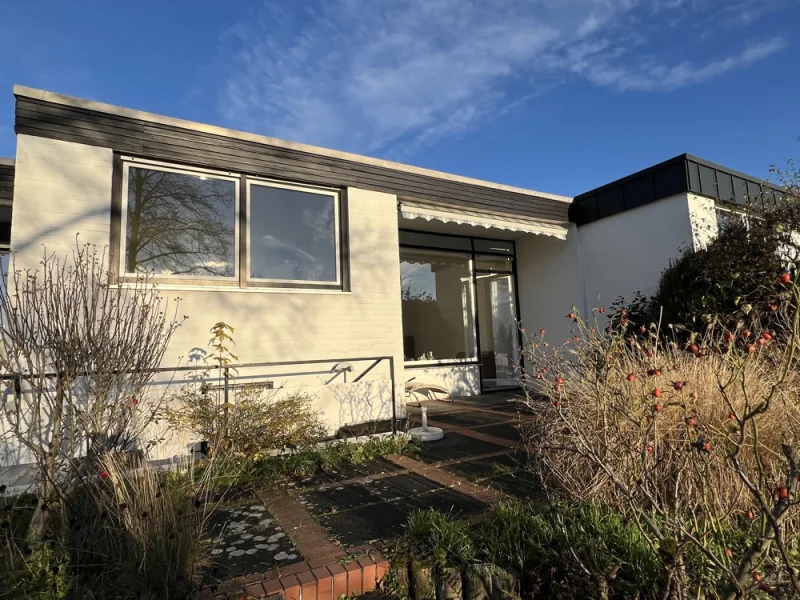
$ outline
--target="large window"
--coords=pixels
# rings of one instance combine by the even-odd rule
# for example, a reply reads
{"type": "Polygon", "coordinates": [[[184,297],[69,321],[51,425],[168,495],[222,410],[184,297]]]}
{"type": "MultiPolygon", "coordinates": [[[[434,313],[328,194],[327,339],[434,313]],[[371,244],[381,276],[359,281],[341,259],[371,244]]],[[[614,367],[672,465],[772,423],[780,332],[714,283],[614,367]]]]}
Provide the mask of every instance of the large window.
{"type": "Polygon", "coordinates": [[[119,222],[115,229],[120,240],[112,244],[119,257],[114,262],[122,279],[148,273],[158,281],[181,284],[344,290],[347,283],[343,250],[346,246],[346,230],[340,221],[346,213],[340,191],[249,178],[240,174],[222,173],[128,159],[118,160],[119,194],[118,198],[119,222]]]}
{"type": "Polygon", "coordinates": [[[519,363],[519,345],[520,337],[517,308],[515,266],[515,245],[513,241],[466,237],[400,229],[401,292],[404,353],[407,368],[422,367],[459,362],[477,365],[480,371],[482,389],[494,389],[516,385],[515,365],[519,363]]]}
{"type": "Polygon", "coordinates": [[[471,255],[406,248],[400,248],[404,352],[406,361],[451,361],[477,358],[477,346],[474,322],[474,299],[471,255]]]}
{"type": "Polygon", "coordinates": [[[255,279],[284,281],[337,283],[339,279],[337,194],[330,192],[321,192],[298,188],[290,188],[269,184],[251,182],[249,189],[249,229],[250,251],[249,276],[255,279]]]}
{"type": "Polygon", "coordinates": [[[208,277],[232,278],[236,275],[237,207],[237,179],[157,168],[126,165],[124,177],[126,185],[124,219],[124,242],[123,272],[127,274],[150,272],[157,276],[175,276],[183,278],[208,277]]]}

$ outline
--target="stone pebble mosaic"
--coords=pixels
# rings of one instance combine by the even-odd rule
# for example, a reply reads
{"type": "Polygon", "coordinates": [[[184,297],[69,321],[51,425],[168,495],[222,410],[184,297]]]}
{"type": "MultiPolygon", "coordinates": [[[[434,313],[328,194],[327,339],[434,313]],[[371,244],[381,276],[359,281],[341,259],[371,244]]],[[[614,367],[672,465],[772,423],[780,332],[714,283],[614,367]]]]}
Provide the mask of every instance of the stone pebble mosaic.
{"type": "Polygon", "coordinates": [[[215,510],[211,517],[211,528],[214,545],[212,552],[218,578],[228,578],[268,570],[281,565],[289,564],[303,560],[301,554],[264,506],[260,504],[248,504],[246,505],[222,507],[215,510]]]}

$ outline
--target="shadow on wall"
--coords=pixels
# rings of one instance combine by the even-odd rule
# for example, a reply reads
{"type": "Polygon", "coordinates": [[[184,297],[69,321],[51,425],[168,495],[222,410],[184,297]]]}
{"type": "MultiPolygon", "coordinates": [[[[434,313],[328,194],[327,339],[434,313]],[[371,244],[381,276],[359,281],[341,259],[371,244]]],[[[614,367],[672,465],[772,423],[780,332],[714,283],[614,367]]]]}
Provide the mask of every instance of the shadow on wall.
{"type": "MultiPolygon", "coordinates": [[[[329,392],[333,399],[338,405],[338,424],[336,424],[335,429],[348,425],[390,419],[392,418],[392,396],[391,382],[387,380],[381,381],[366,381],[355,383],[329,385],[329,392]]],[[[398,403],[395,416],[399,418],[405,415],[402,406],[398,403]]],[[[331,406],[325,413],[330,414],[331,406]]],[[[320,402],[325,403],[324,396],[320,402]]]]}
{"type": "MultiPolygon", "coordinates": [[[[405,370],[405,382],[411,383],[415,386],[435,386],[447,390],[453,397],[480,395],[480,370],[478,365],[455,365],[443,367],[414,368],[405,370]]],[[[417,402],[421,399],[417,393],[415,397],[410,398],[406,400],[417,402]]]]}

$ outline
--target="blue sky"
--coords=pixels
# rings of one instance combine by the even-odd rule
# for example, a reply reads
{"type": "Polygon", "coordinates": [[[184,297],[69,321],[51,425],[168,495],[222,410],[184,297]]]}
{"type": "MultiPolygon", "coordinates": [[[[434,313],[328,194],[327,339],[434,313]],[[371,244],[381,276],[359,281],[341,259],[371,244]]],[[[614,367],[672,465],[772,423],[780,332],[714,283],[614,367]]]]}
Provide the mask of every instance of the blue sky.
{"type": "Polygon", "coordinates": [[[14,156],[12,84],[17,83],[139,109],[375,156],[553,193],[573,195],[686,151],[756,176],[767,177],[769,165],[800,156],[800,38],[800,2],[789,0],[298,0],[220,2],[216,0],[143,0],[133,3],[86,0],[4,0],[0,25],[0,156],[14,156]]]}

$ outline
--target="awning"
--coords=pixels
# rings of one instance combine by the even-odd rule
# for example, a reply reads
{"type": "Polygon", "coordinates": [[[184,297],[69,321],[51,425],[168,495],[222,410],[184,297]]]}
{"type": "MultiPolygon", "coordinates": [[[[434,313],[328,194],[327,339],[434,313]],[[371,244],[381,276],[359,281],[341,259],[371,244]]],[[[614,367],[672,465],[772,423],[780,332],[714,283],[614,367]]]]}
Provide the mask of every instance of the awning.
{"type": "Polygon", "coordinates": [[[543,222],[522,216],[513,216],[483,211],[440,205],[432,205],[405,200],[400,200],[400,213],[403,218],[410,219],[423,219],[429,221],[435,220],[446,223],[453,223],[481,227],[550,236],[566,240],[567,230],[566,226],[543,222]]]}

